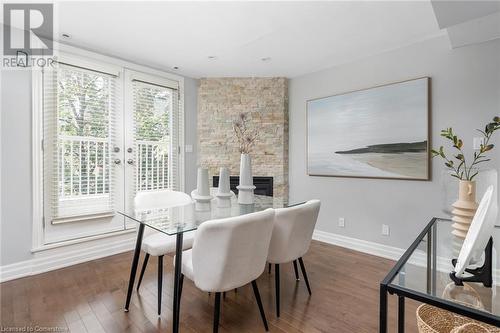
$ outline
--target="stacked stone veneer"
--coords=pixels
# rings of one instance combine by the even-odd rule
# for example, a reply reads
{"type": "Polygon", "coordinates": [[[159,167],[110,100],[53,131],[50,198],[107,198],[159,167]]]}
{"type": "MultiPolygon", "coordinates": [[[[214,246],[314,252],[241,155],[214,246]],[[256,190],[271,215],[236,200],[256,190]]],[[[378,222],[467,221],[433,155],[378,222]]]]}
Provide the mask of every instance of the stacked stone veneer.
{"type": "Polygon", "coordinates": [[[240,113],[249,113],[252,120],[258,123],[259,137],[250,154],[252,158],[252,170],[254,176],[273,176],[273,196],[288,200],[288,86],[286,78],[205,78],[200,80],[200,85],[198,91],[198,164],[204,167],[208,167],[210,179],[219,172],[221,166],[229,167],[231,176],[239,176],[240,155],[232,127],[233,120],[237,118],[240,113]]]}

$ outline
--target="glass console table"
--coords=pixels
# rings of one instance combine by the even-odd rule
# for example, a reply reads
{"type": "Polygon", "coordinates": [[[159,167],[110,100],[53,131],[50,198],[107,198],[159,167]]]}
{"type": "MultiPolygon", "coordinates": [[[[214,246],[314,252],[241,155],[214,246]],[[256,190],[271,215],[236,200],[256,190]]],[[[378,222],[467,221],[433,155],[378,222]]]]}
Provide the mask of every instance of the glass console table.
{"type": "MultiPolygon", "coordinates": [[[[445,219],[433,218],[407,250],[380,284],[380,310],[379,327],[381,333],[387,333],[388,294],[395,294],[398,298],[398,332],[404,332],[405,320],[404,316],[405,298],[409,298],[420,302],[425,303],[496,326],[500,326],[500,298],[498,294],[500,287],[493,275],[493,286],[489,288],[485,287],[480,283],[464,283],[464,286],[456,286],[448,274],[454,269],[451,260],[457,258],[462,243],[452,235],[452,221],[445,219]]],[[[493,251],[493,273],[498,259],[494,250],[493,251]]]]}
{"type": "Polygon", "coordinates": [[[173,333],[179,332],[179,290],[181,271],[183,233],[186,232],[196,230],[201,223],[210,220],[242,215],[264,210],[268,208],[279,208],[288,207],[287,203],[279,199],[265,196],[255,195],[254,204],[238,204],[236,196],[231,198],[231,207],[225,208],[218,208],[216,198],[210,202],[209,210],[198,210],[194,202],[173,207],[160,207],[150,210],[139,211],[134,209],[118,212],[127,218],[138,223],[138,229],[135,249],[131,267],[127,296],[124,310],[128,312],[140,255],[143,234],[146,226],[159,232],[176,237],[176,251],[174,277],[173,320],[173,333]]]}

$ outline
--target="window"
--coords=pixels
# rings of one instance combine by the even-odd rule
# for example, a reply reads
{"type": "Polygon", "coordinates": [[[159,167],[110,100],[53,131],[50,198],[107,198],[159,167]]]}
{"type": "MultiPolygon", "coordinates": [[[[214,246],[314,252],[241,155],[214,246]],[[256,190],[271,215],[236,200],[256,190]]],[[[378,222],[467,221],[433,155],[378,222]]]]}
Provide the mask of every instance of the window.
{"type": "Polygon", "coordinates": [[[52,193],[49,199],[52,212],[52,223],[77,216],[92,214],[111,213],[114,208],[113,190],[116,181],[114,168],[111,166],[110,151],[116,144],[115,140],[116,86],[117,77],[115,76],[60,63],[57,70],[44,75],[44,107],[46,148],[45,159],[46,172],[45,176],[47,193],[52,193]]]}
{"type": "Polygon", "coordinates": [[[40,222],[42,236],[37,238],[38,246],[128,229],[136,226],[127,222],[116,211],[129,209],[136,191],[171,189],[182,190],[183,113],[181,80],[174,80],[161,73],[146,73],[125,68],[126,63],[122,62],[122,66],[110,65],[97,61],[61,54],[56,69],[44,70],[40,76],[40,86],[34,82],[35,96],[39,96],[43,115],[39,118],[43,125],[39,140],[43,140],[42,149],[34,165],[42,169],[41,176],[43,207],[34,210],[43,213],[44,228],[40,222]]]}

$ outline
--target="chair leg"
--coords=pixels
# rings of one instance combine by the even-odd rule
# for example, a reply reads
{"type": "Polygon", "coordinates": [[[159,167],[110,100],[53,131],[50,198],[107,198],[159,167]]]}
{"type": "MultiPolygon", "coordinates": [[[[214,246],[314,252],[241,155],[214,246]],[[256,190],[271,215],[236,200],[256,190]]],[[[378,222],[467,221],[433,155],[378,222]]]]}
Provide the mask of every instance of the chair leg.
{"type": "Polygon", "coordinates": [[[180,310],[181,298],[183,286],[184,276],[185,275],[181,274],[179,286],[179,291],[178,308],[180,312],[180,310]]]}
{"type": "Polygon", "coordinates": [[[162,314],[161,313],[161,306],[162,290],[163,270],[163,256],[159,256],[158,259],[158,315],[162,314]]]}
{"type": "Polygon", "coordinates": [[[266,331],[269,331],[268,326],[265,314],[262,303],[256,280],[254,280],[253,282],[252,280],[252,285],[254,293],[259,309],[262,320],[266,331]]]}
{"type": "Polygon", "coordinates": [[[268,265],[268,274],[271,274],[272,265],[270,262],[268,265]]]}
{"type": "Polygon", "coordinates": [[[221,293],[216,291],[215,296],[214,316],[213,328],[213,332],[216,333],[218,332],[219,323],[220,309],[221,293]]]}
{"type": "Polygon", "coordinates": [[[293,263],[294,271],[296,280],[298,281],[300,280],[299,277],[297,264],[297,260],[294,260],[293,263]]]}
{"type": "Polygon", "coordinates": [[[276,300],[276,311],[277,317],[280,317],[280,279],[279,264],[275,264],[275,280],[276,300]]]}
{"type": "Polygon", "coordinates": [[[139,290],[146,268],[149,258],[150,255],[147,253],[146,253],[143,264],[140,275],[137,286],[137,291],[139,290]]]}
{"type": "Polygon", "coordinates": [[[302,257],[298,259],[300,264],[302,274],[304,278],[308,291],[310,295],[312,294],[306,271],[303,261],[302,257]]]}

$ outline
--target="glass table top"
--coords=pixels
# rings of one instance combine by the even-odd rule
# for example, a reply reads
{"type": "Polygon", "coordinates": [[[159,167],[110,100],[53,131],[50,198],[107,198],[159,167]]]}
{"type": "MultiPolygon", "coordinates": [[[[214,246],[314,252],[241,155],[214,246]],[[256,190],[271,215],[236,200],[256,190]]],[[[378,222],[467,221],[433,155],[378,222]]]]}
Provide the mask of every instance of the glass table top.
{"type": "Polygon", "coordinates": [[[255,195],[254,204],[239,204],[236,197],[231,197],[231,203],[230,207],[219,207],[217,197],[210,201],[209,205],[198,205],[195,201],[185,205],[165,208],[160,207],[155,209],[141,210],[131,209],[128,211],[117,211],[122,215],[136,222],[169,235],[174,235],[189,231],[196,230],[200,224],[208,220],[225,218],[238,216],[260,211],[270,208],[282,208],[288,206],[286,202],[281,199],[267,196],[255,195]]]}
{"type": "MultiPolygon", "coordinates": [[[[414,293],[419,293],[425,297],[469,307],[482,312],[496,316],[500,316],[500,288],[498,279],[495,275],[499,258],[493,249],[493,288],[484,287],[482,283],[469,283],[465,282],[463,286],[456,286],[449,275],[453,270],[452,259],[457,258],[463,241],[452,235],[452,221],[445,219],[436,219],[426,234],[420,240],[417,247],[411,253],[404,264],[399,268],[389,283],[389,287],[403,288],[414,293]]],[[[478,261],[478,265],[482,266],[482,261],[478,261]]],[[[472,264],[469,268],[475,268],[472,264]]]]}

